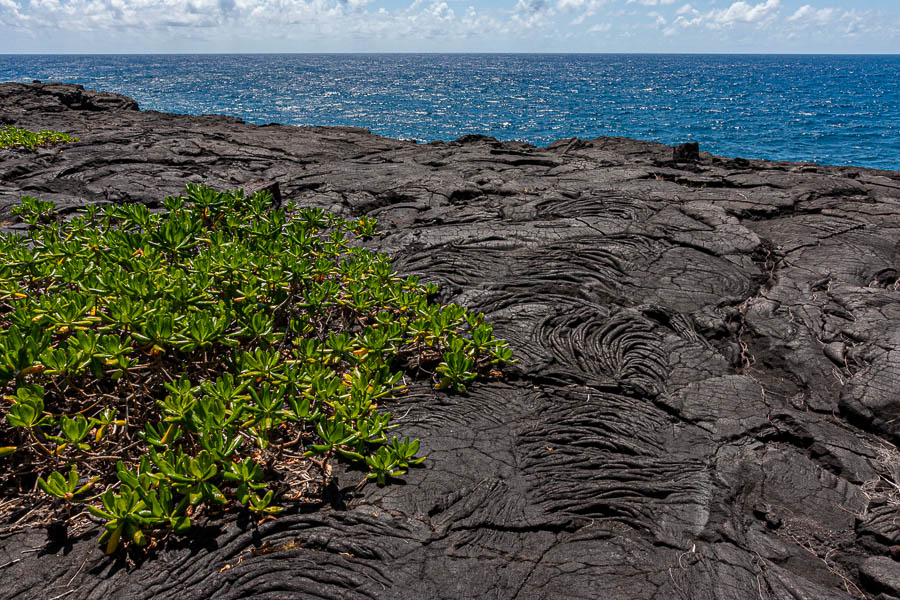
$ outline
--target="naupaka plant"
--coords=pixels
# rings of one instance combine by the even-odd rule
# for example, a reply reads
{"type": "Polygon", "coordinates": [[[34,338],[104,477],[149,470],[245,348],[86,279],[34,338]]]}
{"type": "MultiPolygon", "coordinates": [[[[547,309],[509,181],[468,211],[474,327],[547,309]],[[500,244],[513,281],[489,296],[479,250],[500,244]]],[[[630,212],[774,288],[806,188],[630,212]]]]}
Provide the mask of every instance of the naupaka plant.
{"type": "Polygon", "coordinates": [[[28,226],[26,235],[0,235],[0,455],[0,494],[12,503],[17,498],[23,515],[89,515],[105,523],[101,542],[109,553],[123,545],[146,546],[170,532],[184,533],[200,515],[241,508],[265,518],[280,512],[285,498],[309,499],[323,488],[334,460],[347,461],[366,473],[363,479],[383,485],[421,462],[420,441],[390,435],[395,426],[386,407],[404,393],[407,381],[430,376],[435,388],[463,394],[476,379],[499,376],[498,367],[512,358],[508,344],[495,338],[485,318],[459,306],[433,303],[437,286],[394,274],[388,257],[364,248],[359,241],[375,235],[375,221],[368,216],[346,221],[315,207],[275,206],[269,193],[220,192],[202,185],[189,185],[185,197],[167,197],[158,213],[142,205],[90,206],[73,218],[62,221],[51,204],[26,197],[16,211],[28,226]],[[39,492],[53,498],[51,514],[32,511],[39,492]],[[310,483],[317,468],[322,475],[320,488],[310,483]]]}
{"type": "Polygon", "coordinates": [[[40,130],[36,132],[16,126],[8,125],[0,128],[0,149],[7,148],[23,148],[35,150],[39,147],[57,144],[76,142],[80,140],[77,138],[68,134],[51,130],[40,130]]]}

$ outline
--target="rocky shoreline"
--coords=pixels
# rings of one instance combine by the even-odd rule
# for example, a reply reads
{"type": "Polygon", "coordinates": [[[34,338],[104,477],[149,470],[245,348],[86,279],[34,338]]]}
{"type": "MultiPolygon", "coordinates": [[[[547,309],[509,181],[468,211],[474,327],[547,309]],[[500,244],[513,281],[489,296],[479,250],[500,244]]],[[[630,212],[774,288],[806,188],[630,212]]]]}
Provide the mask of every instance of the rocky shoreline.
{"type": "Polygon", "coordinates": [[[900,419],[900,172],[725,158],[628,139],[562,140],[544,148],[474,136],[429,145],[382,138],[360,129],[255,126],[224,116],[189,116],[140,111],[134,100],[66,84],[0,84],[0,123],[70,132],[81,142],[37,151],[0,150],[0,217],[6,230],[17,228],[8,210],[24,193],[54,202],[65,213],[92,202],[141,202],[154,206],[192,181],[227,189],[276,184],[283,200],[318,206],[346,216],[374,215],[383,233],[372,246],[396,257],[396,269],[439,283],[445,298],[484,312],[520,357],[505,381],[476,386],[465,396],[438,395],[425,386],[413,389],[397,408],[401,434],[420,437],[429,461],[403,484],[352,492],[359,474],[339,475],[329,504],[296,509],[258,526],[231,520],[209,525],[195,541],[165,546],[135,566],[105,558],[93,535],[56,541],[43,530],[0,533],[0,598],[374,598],[882,598],[900,598],[900,419]]]}

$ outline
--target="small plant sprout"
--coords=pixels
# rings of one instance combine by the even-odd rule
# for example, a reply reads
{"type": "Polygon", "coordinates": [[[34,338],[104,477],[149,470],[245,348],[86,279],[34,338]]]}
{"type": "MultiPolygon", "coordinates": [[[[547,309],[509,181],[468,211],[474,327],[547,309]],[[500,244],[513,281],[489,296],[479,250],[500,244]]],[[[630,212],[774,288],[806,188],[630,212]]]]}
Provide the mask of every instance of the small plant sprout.
{"type": "Polygon", "coordinates": [[[22,218],[23,222],[32,226],[36,226],[40,223],[47,223],[51,222],[54,216],[55,203],[51,201],[42,201],[30,196],[23,196],[21,199],[21,204],[12,208],[11,213],[22,218]]]}
{"type": "Polygon", "coordinates": [[[385,485],[388,477],[399,477],[407,472],[399,466],[399,458],[391,447],[382,446],[373,454],[366,457],[365,459],[370,471],[366,477],[370,480],[374,480],[379,485],[385,485]]]}
{"type": "Polygon", "coordinates": [[[51,472],[47,480],[38,477],[37,484],[40,489],[46,493],[52,496],[69,502],[73,502],[76,496],[80,495],[89,490],[98,478],[95,478],[80,485],[80,479],[78,474],[76,465],[72,464],[67,478],[55,471],[51,472]]]}
{"type": "Polygon", "coordinates": [[[147,545],[147,541],[144,531],[144,527],[150,525],[153,521],[145,515],[146,505],[135,490],[126,485],[122,485],[118,494],[109,489],[101,495],[102,506],[87,505],[88,511],[95,516],[105,520],[104,531],[99,540],[101,545],[105,544],[105,553],[110,554],[116,551],[122,537],[139,546],[147,545]]]}
{"type": "Polygon", "coordinates": [[[15,403],[7,410],[6,417],[9,424],[16,427],[28,430],[53,423],[53,419],[44,412],[44,389],[34,385],[26,385],[17,389],[15,395],[12,399],[15,403]]]}
{"type": "Polygon", "coordinates": [[[109,554],[123,546],[143,546],[173,533],[188,533],[193,521],[219,512],[246,511],[258,518],[270,518],[283,509],[286,500],[323,494],[334,461],[345,461],[367,472],[363,480],[385,485],[423,462],[419,440],[387,436],[397,427],[388,408],[413,384],[463,394],[478,380],[501,375],[497,367],[512,360],[512,352],[483,317],[457,305],[435,304],[437,286],[394,274],[390,258],[362,247],[375,234],[376,220],[364,215],[347,221],[314,207],[276,206],[267,191],[250,195],[190,184],[184,197],[167,197],[158,213],[139,205],[93,206],[64,219],[51,203],[26,196],[14,211],[29,225],[23,233],[0,236],[0,440],[0,501],[24,494],[36,505],[42,494],[64,501],[44,504],[44,517],[84,518],[68,513],[75,502],[105,523],[100,542],[109,554]],[[321,479],[305,476],[295,483],[285,473],[320,472],[321,479]]]}
{"type": "Polygon", "coordinates": [[[437,372],[442,375],[442,379],[438,386],[439,389],[444,389],[451,388],[460,393],[466,392],[466,385],[478,376],[473,369],[474,365],[474,361],[463,349],[457,348],[449,351],[444,354],[444,360],[437,366],[437,372]]]}

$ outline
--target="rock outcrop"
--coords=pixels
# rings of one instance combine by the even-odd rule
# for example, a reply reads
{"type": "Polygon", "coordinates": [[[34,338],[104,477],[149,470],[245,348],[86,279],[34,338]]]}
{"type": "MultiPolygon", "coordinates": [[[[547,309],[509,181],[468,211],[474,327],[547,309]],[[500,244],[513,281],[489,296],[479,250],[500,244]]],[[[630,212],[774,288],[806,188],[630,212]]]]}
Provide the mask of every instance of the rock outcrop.
{"type": "Polygon", "coordinates": [[[663,145],[625,139],[563,140],[542,148],[477,136],[426,145],[377,137],[361,129],[254,126],[229,117],[176,115],[139,111],[131,99],[58,84],[0,84],[0,122],[72,133],[81,142],[37,151],[0,150],[0,216],[11,229],[10,207],[24,193],[55,202],[65,213],[91,202],[159,202],[194,180],[229,189],[277,181],[283,200],[377,218],[383,233],[372,245],[395,256],[396,269],[439,283],[444,297],[484,312],[519,356],[504,381],[474,386],[467,395],[447,396],[421,383],[395,407],[400,434],[420,437],[428,462],[399,485],[353,491],[360,473],[341,473],[326,504],[297,508],[260,525],[232,519],[210,524],[193,540],[167,544],[134,566],[104,557],[93,535],[57,542],[43,530],[11,531],[0,536],[0,598],[363,598],[622,598],[796,599],[891,598],[898,590],[897,548],[900,539],[900,290],[900,172],[722,158],[702,152],[688,161],[663,145]]]}

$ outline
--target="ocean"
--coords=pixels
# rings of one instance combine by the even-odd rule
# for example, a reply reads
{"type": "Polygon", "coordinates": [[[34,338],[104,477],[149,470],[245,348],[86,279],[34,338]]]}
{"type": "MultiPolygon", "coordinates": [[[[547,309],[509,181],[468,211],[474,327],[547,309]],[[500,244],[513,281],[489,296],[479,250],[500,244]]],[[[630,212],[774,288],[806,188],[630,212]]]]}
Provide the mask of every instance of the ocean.
{"type": "Polygon", "coordinates": [[[0,55],[0,81],[62,81],[132,96],[144,109],[193,114],[216,113],[236,116],[253,123],[359,126],[384,136],[424,141],[451,140],[467,134],[479,134],[542,145],[567,137],[623,136],[672,144],[697,140],[702,150],[725,156],[813,162],[900,170],[900,55],[633,55],[460,54],[252,55],[0,55]]]}

